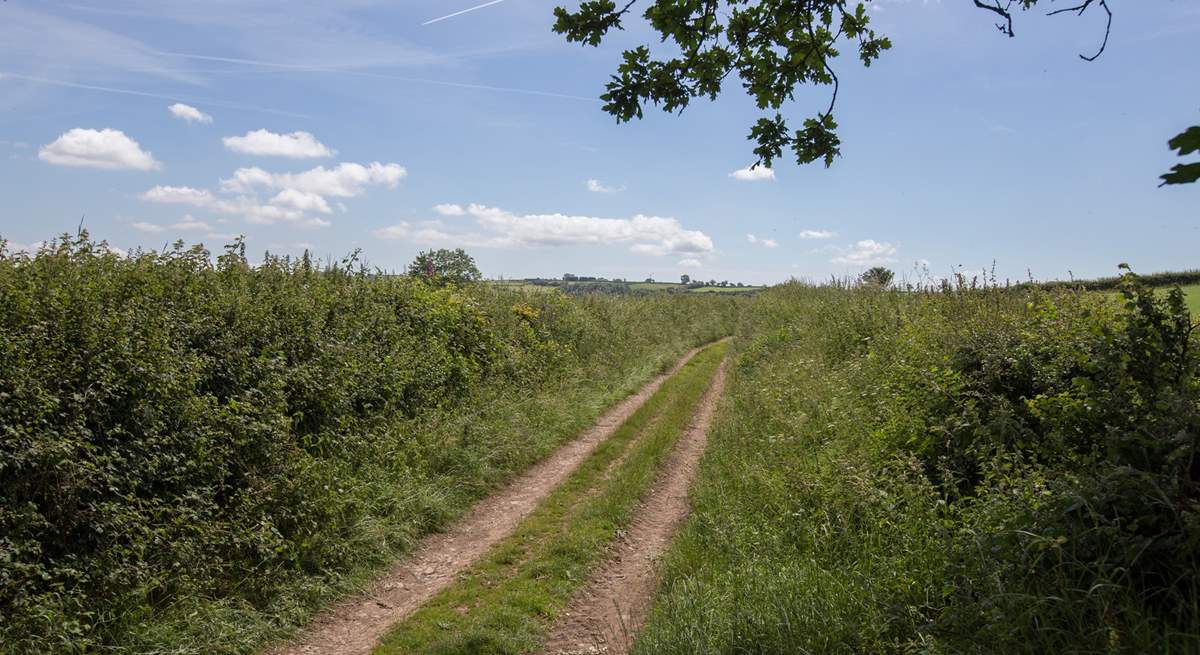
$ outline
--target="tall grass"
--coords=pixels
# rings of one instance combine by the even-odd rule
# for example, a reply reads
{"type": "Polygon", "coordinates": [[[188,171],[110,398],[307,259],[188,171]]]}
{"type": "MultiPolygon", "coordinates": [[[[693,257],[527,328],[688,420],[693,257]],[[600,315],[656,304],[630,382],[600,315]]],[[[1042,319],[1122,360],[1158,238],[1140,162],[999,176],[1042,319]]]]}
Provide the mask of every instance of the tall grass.
{"type": "Polygon", "coordinates": [[[456,516],[472,501],[582,429],[610,402],[630,391],[690,347],[731,332],[741,299],[689,297],[570,298],[478,286],[434,288],[410,279],[376,276],[347,264],[321,267],[306,259],[270,258],[251,268],[237,243],[215,260],[200,248],[118,257],[83,237],[62,239],[33,256],[0,254],[0,650],[6,653],[245,653],[291,630],[322,603],[356,585],[427,532],[456,516]]]}
{"type": "Polygon", "coordinates": [[[895,293],[786,285],[763,294],[741,324],[730,385],[693,498],[695,512],[665,562],[665,577],[647,628],[636,645],[638,653],[1180,653],[1200,651],[1200,390],[1198,344],[1180,294],[1158,295],[1126,278],[1124,302],[1068,291],[953,289],[945,293],[895,293]]]}

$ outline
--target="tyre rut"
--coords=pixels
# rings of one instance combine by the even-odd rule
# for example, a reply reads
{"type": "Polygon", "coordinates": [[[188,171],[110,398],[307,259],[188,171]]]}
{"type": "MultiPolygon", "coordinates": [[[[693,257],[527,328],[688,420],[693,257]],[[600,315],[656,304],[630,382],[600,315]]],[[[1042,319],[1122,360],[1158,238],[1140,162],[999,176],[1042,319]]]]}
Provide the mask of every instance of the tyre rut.
{"type": "Polygon", "coordinates": [[[705,346],[690,350],[669,369],[603,414],[591,428],[518,476],[500,490],[476,503],[464,516],[445,531],[425,536],[410,554],[400,560],[364,592],[338,604],[320,615],[295,640],[268,650],[267,655],[368,655],[391,626],[406,617],[439,592],[454,582],[456,577],[514,531],[521,522],[602,443],[606,440],[672,376],[705,346]]]}

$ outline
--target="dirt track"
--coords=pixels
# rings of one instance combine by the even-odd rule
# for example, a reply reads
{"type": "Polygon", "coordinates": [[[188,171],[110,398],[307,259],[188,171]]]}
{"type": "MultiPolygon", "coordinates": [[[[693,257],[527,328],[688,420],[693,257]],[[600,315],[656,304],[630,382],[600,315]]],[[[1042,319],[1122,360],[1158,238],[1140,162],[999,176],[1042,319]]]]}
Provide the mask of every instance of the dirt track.
{"type": "Polygon", "coordinates": [[[726,362],[722,361],[688,428],[665,463],[627,531],[613,546],[608,559],[593,574],[584,588],[574,597],[548,638],[543,653],[547,655],[622,655],[629,652],[633,639],[644,624],[656,586],[656,562],[666,550],[675,532],[689,511],[688,494],[707,441],[707,434],[724,387],[726,362]]]}
{"type": "Polygon", "coordinates": [[[398,562],[365,593],[351,598],[319,616],[295,641],[268,651],[271,655],[368,655],[388,629],[454,581],[458,575],[511,533],[528,514],[581,463],[673,375],[702,348],[696,348],[684,355],[672,368],[605,413],[592,428],[519,476],[498,492],[478,502],[468,513],[445,532],[429,535],[420,542],[411,554],[398,562]]]}

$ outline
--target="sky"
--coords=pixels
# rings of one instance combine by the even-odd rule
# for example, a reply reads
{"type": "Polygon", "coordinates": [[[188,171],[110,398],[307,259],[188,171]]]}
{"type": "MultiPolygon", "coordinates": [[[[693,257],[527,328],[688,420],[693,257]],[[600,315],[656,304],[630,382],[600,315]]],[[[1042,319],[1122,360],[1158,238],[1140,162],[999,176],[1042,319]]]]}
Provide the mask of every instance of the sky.
{"type": "MultiPolygon", "coordinates": [[[[1179,161],[1166,147],[1167,138],[1200,121],[1200,79],[1193,68],[1200,31],[1200,2],[1189,0],[1110,0],[1115,16],[1107,52],[1090,64],[1077,55],[1094,53],[1104,34],[1103,14],[1046,17],[1045,9],[1017,16],[1015,39],[997,33],[991,16],[962,0],[879,0],[871,4],[872,24],[895,44],[870,68],[861,67],[848,46],[836,65],[841,82],[836,112],[844,155],[829,168],[779,160],[772,169],[754,168],[748,129],[761,114],[735,83],[717,101],[699,100],[678,116],[649,108],[643,120],[618,125],[597,99],[625,49],[642,44],[664,51],[645,22],[636,17],[598,49],[569,43],[551,31],[553,3],[542,0],[205,0],[10,0],[0,5],[0,172],[5,198],[0,231],[10,250],[30,247],[80,226],[122,251],[202,242],[213,251],[242,234],[250,253],[313,254],[336,261],[357,248],[370,266],[401,270],[420,249],[463,246],[490,278],[585,275],[642,280],[710,279],[760,283],[848,276],[882,264],[909,280],[989,269],[1003,281],[1113,275],[1122,261],[1142,272],[1195,268],[1200,235],[1200,184],[1159,188],[1157,176],[1179,161]]],[[[828,88],[803,89],[784,114],[797,122],[828,105],[828,88]]]]}

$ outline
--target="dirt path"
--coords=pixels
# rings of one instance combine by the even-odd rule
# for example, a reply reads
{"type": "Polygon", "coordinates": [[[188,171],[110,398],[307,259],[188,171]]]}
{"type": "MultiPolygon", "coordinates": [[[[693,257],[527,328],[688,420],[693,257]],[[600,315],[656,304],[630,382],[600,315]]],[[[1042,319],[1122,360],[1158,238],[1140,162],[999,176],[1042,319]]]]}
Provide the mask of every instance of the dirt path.
{"type": "Polygon", "coordinates": [[[368,655],[388,629],[454,581],[456,577],[491,548],[511,534],[519,523],[558,485],[627,419],[653,395],[665,381],[703,348],[696,348],[684,355],[673,367],[602,415],[595,425],[581,436],[563,446],[494,494],[478,502],[468,513],[445,532],[430,535],[421,540],[412,553],[398,562],[364,594],[353,597],[317,617],[311,626],[293,642],[267,651],[271,655],[368,655]]]}
{"type": "Polygon", "coordinates": [[[591,577],[585,587],[575,596],[547,639],[543,655],[623,655],[629,652],[634,638],[644,624],[656,586],[656,561],[666,551],[675,532],[689,511],[688,493],[707,443],[707,434],[725,383],[726,362],[722,362],[701,402],[691,423],[667,460],[627,531],[614,545],[609,557],[591,577]]]}

